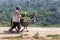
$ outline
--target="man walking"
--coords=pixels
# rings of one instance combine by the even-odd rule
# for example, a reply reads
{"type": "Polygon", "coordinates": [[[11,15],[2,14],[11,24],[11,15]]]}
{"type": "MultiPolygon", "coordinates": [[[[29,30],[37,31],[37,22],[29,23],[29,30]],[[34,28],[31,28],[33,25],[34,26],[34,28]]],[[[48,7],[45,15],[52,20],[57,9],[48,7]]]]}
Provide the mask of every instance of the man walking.
{"type": "Polygon", "coordinates": [[[13,24],[11,28],[10,27],[9,32],[12,32],[13,29],[17,27],[18,28],[17,32],[18,34],[21,27],[20,26],[20,21],[21,15],[19,13],[19,7],[16,7],[16,9],[12,16],[12,20],[13,24]]]}

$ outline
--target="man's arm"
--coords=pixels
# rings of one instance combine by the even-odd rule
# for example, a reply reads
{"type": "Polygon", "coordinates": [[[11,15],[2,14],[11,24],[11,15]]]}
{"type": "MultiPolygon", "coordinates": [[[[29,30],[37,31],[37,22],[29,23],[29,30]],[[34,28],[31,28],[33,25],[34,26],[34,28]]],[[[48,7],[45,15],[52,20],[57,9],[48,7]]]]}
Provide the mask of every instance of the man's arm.
{"type": "Polygon", "coordinates": [[[11,17],[10,26],[12,26],[13,22],[12,24],[12,19],[11,17]]]}

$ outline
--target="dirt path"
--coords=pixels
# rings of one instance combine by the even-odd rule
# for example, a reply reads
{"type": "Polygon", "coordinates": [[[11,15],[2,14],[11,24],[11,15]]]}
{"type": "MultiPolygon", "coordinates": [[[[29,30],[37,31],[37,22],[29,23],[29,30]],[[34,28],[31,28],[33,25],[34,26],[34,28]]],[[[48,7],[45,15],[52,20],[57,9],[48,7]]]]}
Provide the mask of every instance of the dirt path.
{"type": "Polygon", "coordinates": [[[46,35],[53,34],[60,34],[60,28],[44,28],[32,27],[28,27],[29,32],[25,32],[18,34],[14,33],[12,34],[8,33],[8,31],[9,27],[0,27],[0,38],[5,37],[16,36],[22,34],[29,34],[27,35],[32,36],[38,32],[41,37],[46,37],[46,35]]]}

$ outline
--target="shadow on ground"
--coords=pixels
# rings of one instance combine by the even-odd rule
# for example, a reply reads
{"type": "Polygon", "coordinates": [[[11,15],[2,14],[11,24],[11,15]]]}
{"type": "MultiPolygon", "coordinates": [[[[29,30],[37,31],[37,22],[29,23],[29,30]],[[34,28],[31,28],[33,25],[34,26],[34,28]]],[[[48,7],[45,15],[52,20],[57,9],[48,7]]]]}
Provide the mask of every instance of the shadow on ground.
{"type": "Polygon", "coordinates": [[[1,34],[19,34],[15,31],[12,32],[14,33],[12,33],[8,31],[3,31],[3,33],[0,33],[1,34]]]}

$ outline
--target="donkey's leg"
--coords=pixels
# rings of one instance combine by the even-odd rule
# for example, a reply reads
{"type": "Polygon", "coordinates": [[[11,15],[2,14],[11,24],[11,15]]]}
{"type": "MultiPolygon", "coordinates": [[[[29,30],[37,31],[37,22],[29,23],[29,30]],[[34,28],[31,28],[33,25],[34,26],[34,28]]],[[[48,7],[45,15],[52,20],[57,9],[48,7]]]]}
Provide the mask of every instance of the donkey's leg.
{"type": "Polygon", "coordinates": [[[26,26],[26,31],[29,32],[27,27],[26,26]]]}
{"type": "Polygon", "coordinates": [[[22,32],[25,28],[25,27],[20,31],[22,32]]]}

